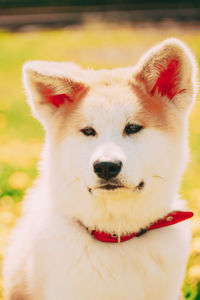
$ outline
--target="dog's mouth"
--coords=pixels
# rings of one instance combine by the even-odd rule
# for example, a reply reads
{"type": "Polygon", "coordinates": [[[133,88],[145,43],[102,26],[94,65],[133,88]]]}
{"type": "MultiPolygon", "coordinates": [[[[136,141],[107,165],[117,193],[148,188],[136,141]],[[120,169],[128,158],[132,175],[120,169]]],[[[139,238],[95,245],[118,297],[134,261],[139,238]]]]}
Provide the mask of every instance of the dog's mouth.
{"type": "Polygon", "coordinates": [[[90,193],[94,190],[102,190],[113,191],[119,189],[125,188],[126,187],[122,185],[108,184],[103,184],[105,185],[101,185],[94,188],[89,188],[88,186],[88,190],[90,193]]]}
{"type": "Polygon", "coordinates": [[[113,190],[121,188],[126,188],[122,185],[118,185],[110,184],[107,184],[103,185],[97,188],[108,190],[113,190]]]}
{"type": "Polygon", "coordinates": [[[88,187],[88,190],[91,194],[93,190],[100,190],[113,191],[121,189],[126,189],[130,190],[139,191],[143,189],[145,184],[144,181],[141,181],[138,185],[133,188],[128,187],[120,184],[110,183],[102,184],[93,188],[88,187]]]}

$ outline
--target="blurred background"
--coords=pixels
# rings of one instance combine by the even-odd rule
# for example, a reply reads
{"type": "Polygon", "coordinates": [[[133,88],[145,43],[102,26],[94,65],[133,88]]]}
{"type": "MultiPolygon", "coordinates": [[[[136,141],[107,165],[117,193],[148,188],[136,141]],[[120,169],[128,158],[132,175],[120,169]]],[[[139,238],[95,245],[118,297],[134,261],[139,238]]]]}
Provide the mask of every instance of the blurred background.
{"type": "MultiPolygon", "coordinates": [[[[142,54],[150,47],[168,37],[177,37],[187,43],[195,55],[199,65],[200,59],[200,0],[189,0],[151,1],[117,0],[32,0],[0,0],[0,269],[9,235],[21,211],[21,202],[26,190],[37,176],[37,163],[39,159],[44,137],[43,129],[37,121],[33,119],[26,101],[21,79],[21,70],[24,62],[31,59],[64,61],[73,61],[86,68],[90,67],[95,69],[104,68],[120,67],[134,65],[142,54]]],[[[191,222],[193,237],[190,257],[183,289],[185,299],[200,300],[200,158],[200,95],[190,117],[190,135],[191,159],[180,190],[181,197],[187,199],[189,208],[193,210],[195,215],[191,222]]],[[[0,300],[2,300],[2,280],[0,275],[0,300]]]]}

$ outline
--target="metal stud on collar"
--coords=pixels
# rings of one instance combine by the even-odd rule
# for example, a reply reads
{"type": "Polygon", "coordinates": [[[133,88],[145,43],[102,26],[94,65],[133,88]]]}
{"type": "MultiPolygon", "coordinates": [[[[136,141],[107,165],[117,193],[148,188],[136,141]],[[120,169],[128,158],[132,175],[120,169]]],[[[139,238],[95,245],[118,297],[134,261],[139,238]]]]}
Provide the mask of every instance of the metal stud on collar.
{"type": "Polygon", "coordinates": [[[113,238],[117,238],[119,236],[115,233],[113,233],[112,236],[113,238]]]}
{"type": "Polygon", "coordinates": [[[115,233],[114,233],[110,235],[114,238],[117,238],[117,242],[120,243],[121,242],[120,235],[118,235],[115,233]]]}

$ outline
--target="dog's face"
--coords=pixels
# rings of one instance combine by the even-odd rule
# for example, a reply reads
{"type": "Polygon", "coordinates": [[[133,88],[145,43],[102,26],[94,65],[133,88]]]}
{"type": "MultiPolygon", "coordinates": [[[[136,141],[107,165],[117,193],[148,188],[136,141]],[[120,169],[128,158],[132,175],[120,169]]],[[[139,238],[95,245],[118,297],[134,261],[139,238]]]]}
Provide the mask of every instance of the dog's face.
{"type": "Polygon", "coordinates": [[[58,200],[57,206],[61,205],[62,209],[88,227],[96,227],[102,230],[123,232],[135,230],[167,212],[170,208],[172,199],[177,191],[180,179],[187,157],[187,120],[188,112],[195,94],[195,70],[192,56],[182,43],[175,40],[168,40],[152,50],[139,63],[135,68],[95,71],[85,71],[72,64],[44,62],[31,62],[26,64],[24,69],[25,77],[25,85],[33,111],[46,128],[47,134],[48,169],[52,193],[58,200]]]}

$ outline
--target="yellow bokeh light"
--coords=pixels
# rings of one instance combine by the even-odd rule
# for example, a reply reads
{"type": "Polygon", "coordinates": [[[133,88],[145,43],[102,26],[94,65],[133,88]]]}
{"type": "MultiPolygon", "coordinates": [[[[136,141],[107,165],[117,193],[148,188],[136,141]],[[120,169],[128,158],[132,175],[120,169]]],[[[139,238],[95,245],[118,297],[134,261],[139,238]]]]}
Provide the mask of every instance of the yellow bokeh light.
{"type": "Polygon", "coordinates": [[[16,165],[25,168],[31,167],[29,166],[38,159],[42,148],[41,141],[37,140],[32,140],[28,143],[16,140],[12,139],[14,140],[5,141],[4,143],[0,144],[0,161],[10,163],[11,161],[16,164],[16,165]]]}
{"type": "Polygon", "coordinates": [[[189,269],[188,275],[191,276],[189,277],[195,280],[200,280],[200,266],[198,265],[194,266],[189,269]]]}
{"type": "Polygon", "coordinates": [[[24,189],[31,185],[31,180],[28,174],[27,174],[23,172],[15,172],[10,176],[9,180],[9,183],[12,188],[17,189],[24,189]]]}
{"type": "Polygon", "coordinates": [[[199,233],[200,227],[199,229],[200,225],[199,227],[200,222],[200,218],[195,215],[191,220],[191,226],[193,235],[198,234],[199,234],[199,233]]]}
{"type": "Polygon", "coordinates": [[[193,252],[200,253],[200,238],[195,238],[192,242],[192,248],[193,252]]]}

